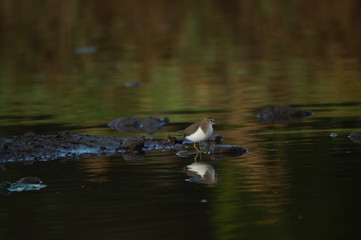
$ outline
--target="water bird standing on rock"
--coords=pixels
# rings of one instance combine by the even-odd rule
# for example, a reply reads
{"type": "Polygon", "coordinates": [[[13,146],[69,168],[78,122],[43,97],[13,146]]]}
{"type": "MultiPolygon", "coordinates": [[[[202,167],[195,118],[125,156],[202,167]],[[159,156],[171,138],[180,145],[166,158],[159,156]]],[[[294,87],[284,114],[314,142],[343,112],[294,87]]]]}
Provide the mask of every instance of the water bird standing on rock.
{"type": "MultiPolygon", "coordinates": [[[[214,119],[208,117],[199,122],[194,123],[188,127],[183,131],[183,135],[186,139],[192,141],[194,144],[194,148],[198,151],[196,152],[200,152],[196,146],[196,143],[199,142],[206,140],[212,135],[213,131],[213,126],[211,126],[217,123],[213,120],[214,119]]],[[[201,149],[201,145],[199,144],[200,145],[200,149],[201,149]]]]}

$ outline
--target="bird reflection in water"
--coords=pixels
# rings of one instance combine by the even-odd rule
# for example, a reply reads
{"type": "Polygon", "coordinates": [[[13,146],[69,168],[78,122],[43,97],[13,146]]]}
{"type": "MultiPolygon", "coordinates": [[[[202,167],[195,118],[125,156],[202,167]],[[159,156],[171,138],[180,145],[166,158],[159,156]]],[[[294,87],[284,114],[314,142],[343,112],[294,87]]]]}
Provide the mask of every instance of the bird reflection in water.
{"type": "Polygon", "coordinates": [[[189,165],[188,165],[184,168],[185,172],[190,178],[186,179],[185,181],[189,182],[193,182],[205,184],[210,185],[215,185],[218,181],[215,170],[212,165],[209,164],[205,162],[195,162],[189,165]]]}

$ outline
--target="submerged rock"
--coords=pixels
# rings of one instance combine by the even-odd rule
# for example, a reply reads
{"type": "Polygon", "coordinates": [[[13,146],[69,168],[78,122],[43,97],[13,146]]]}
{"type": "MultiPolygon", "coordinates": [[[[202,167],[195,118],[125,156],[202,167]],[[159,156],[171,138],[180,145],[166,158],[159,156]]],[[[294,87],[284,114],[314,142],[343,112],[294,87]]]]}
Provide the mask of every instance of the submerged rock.
{"type": "Polygon", "coordinates": [[[129,117],[125,118],[118,118],[109,123],[108,126],[113,129],[120,132],[133,132],[138,131],[141,127],[141,122],[139,118],[129,117]]]}
{"type": "Polygon", "coordinates": [[[152,117],[145,118],[142,122],[139,118],[129,117],[125,117],[127,118],[118,118],[109,123],[108,126],[113,129],[120,132],[136,132],[141,130],[142,128],[146,133],[151,134],[153,134],[163,126],[167,124],[169,124],[169,118],[165,117],[160,118],[160,119],[152,117]]]}
{"type": "Polygon", "coordinates": [[[210,151],[214,154],[241,154],[241,155],[248,152],[249,151],[245,148],[241,146],[235,145],[214,145],[210,147],[210,151]]]}
{"type": "Polygon", "coordinates": [[[287,105],[278,105],[276,106],[262,109],[257,115],[258,118],[263,121],[267,123],[288,123],[292,122],[297,121],[303,118],[314,115],[313,111],[297,109],[291,107],[287,105]]]}
{"type": "Polygon", "coordinates": [[[149,134],[153,134],[154,133],[164,125],[165,125],[165,123],[159,119],[153,117],[149,117],[143,120],[143,124],[142,126],[144,131],[149,134]]]}
{"type": "Polygon", "coordinates": [[[357,143],[361,142],[361,131],[352,131],[348,137],[352,140],[350,141],[352,141],[356,143],[357,143]]]}

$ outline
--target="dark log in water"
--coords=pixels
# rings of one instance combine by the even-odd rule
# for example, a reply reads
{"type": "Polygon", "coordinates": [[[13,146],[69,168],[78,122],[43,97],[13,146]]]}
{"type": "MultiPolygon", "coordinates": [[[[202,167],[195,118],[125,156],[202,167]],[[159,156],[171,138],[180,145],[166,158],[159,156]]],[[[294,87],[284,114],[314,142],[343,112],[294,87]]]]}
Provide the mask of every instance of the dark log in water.
{"type": "Polygon", "coordinates": [[[166,139],[156,138],[148,138],[144,137],[138,138],[130,138],[108,137],[89,135],[85,135],[73,133],[67,131],[59,134],[41,135],[33,133],[29,133],[19,136],[0,138],[0,162],[40,161],[44,161],[62,158],[75,158],[77,159],[100,156],[109,156],[118,153],[138,152],[156,149],[172,149],[176,144],[180,144],[183,140],[172,137],[164,138],[166,139]]]}
{"type": "MultiPolygon", "coordinates": [[[[175,152],[187,152],[180,155],[187,158],[190,154],[183,143],[184,140],[174,137],[161,138],[139,137],[129,137],[125,138],[115,137],[108,137],[78,134],[67,131],[59,134],[40,135],[33,133],[27,133],[20,136],[16,136],[0,138],[0,163],[18,162],[27,161],[46,161],[64,158],[71,159],[82,159],[103,156],[110,156],[116,154],[122,154],[126,160],[142,160],[146,151],[163,149],[175,152]]],[[[235,154],[240,155],[244,154],[247,150],[240,146],[226,145],[212,145],[212,141],[223,139],[218,133],[213,140],[208,142],[210,145],[210,154],[235,154]]]]}

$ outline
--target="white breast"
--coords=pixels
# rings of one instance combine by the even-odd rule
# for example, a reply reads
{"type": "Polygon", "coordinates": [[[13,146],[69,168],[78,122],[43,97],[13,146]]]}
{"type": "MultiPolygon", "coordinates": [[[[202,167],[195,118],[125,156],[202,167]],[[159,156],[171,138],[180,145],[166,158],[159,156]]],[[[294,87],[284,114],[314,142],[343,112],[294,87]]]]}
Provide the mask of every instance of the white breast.
{"type": "Polygon", "coordinates": [[[212,135],[213,131],[213,127],[211,125],[207,134],[203,132],[201,128],[199,127],[196,132],[184,138],[193,142],[198,142],[203,141],[207,139],[212,135]]]}

